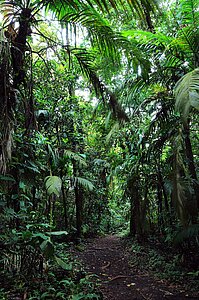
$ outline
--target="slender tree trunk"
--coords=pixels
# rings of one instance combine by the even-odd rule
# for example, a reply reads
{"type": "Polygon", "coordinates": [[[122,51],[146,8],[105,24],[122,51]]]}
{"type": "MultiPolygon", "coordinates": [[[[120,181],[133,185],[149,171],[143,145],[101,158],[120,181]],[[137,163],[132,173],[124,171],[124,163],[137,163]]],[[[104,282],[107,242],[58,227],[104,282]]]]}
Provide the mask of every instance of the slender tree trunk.
{"type": "MultiPolygon", "coordinates": [[[[10,173],[13,177],[15,181],[14,184],[12,184],[10,192],[10,196],[12,200],[13,204],[12,206],[16,215],[20,210],[20,204],[19,197],[20,199],[19,186],[19,171],[16,167],[12,167],[14,168],[10,170],[10,173]]],[[[17,217],[15,217],[15,228],[18,229],[19,229],[20,224],[20,220],[17,215],[17,217]]]]}
{"type": "Polygon", "coordinates": [[[69,226],[68,221],[67,206],[67,202],[66,197],[69,190],[69,188],[65,191],[63,184],[62,185],[62,194],[63,204],[64,212],[64,216],[65,230],[69,229],[68,228],[68,224],[69,226]]]}
{"type": "Polygon", "coordinates": [[[193,154],[191,142],[190,137],[190,127],[188,122],[186,125],[184,125],[185,144],[185,148],[187,160],[189,170],[191,177],[195,180],[197,180],[197,176],[195,167],[193,154]]]}
{"type": "Polygon", "coordinates": [[[164,184],[164,181],[160,167],[158,165],[158,178],[161,190],[162,190],[162,192],[164,200],[164,205],[166,212],[166,216],[167,220],[171,226],[172,223],[171,214],[171,205],[169,205],[169,203],[167,195],[164,184]]]}
{"type": "Polygon", "coordinates": [[[137,232],[136,216],[136,212],[135,205],[133,198],[130,198],[130,207],[131,205],[130,210],[130,234],[131,236],[135,236],[137,232]]]}
{"type": "Polygon", "coordinates": [[[12,80],[10,76],[12,73],[12,68],[11,61],[9,44],[5,41],[1,41],[0,58],[0,173],[5,174],[7,171],[7,162],[11,159],[12,141],[12,135],[14,124],[14,109],[16,101],[16,97],[12,85],[12,80]]]}
{"type": "Polygon", "coordinates": [[[162,227],[163,223],[163,205],[162,192],[160,183],[158,181],[157,186],[157,190],[158,206],[158,223],[159,229],[162,227]]]}
{"type": "MultiPolygon", "coordinates": [[[[11,65],[13,73],[12,88],[12,93],[9,93],[10,97],[6,99],[4,110],[8,112],[8,116],[12,119],[16,110],[16,96],[14,91],[19,89],[22,82],[24,82],[25,77],[24,62],[25,53],[26,47],[26,42],[30,26],[31,10],[26,8],[22,10],[19,20],[19,29],[16,38],[12,40],[11,54],[12,58],[11,65]]],[[[14,210],[17,214],[20,210],[20,202],[19,179],[19,170],[17,166],[13,166],[9,173],[15,178],[15,183],[11,186],[10,195],[11,199],[13,199],[13,204],[14,210]]],[[[18,230],[20,223],[19,218],[16,218],[16,227],[18,230]]]]}
{"type": "Polygon", "coordinates": [[[77,233],[77,237],[81,237],[82,233],[83,216],[82,213],[83,203],[83,199],[81,191],[82,190],[78,187],[76,187],[75,190],[76,209],[76,221],[77,233]]]}
{"type": "Polygon", "coordinates": [[[103,216],[105,212],[108,207],[107,205],[108,203],[107,198],[108,200],[108,194],[106,178],[107,177],[106,168],[104,167],[100,174],[100,177],[101,187],[103,190],[103,191],[100,198],[101,198],[99,203],[98,206],[98,217],[97,215],[98,221],[98,225],[99,227],[103,216]]]}
{"type": "Polygon", "coordinates": [[[191,205],[192,205],[191,211],[193,219],[193,223],[197,217],[199,206],[199,187],[197,175],[195,166],[194,159],[191,142],[190,137],[190,126],[188,121],[187,124],[184,124],[184,128],[185,144],[185,154],[186,152],[187,163],[190,175],[193,180],[193,187],[194,193],[191,205]]]}
{"type": "MultiPolygon", "coordinates": [[[[83,207],[83,191],[80,186],[76,183],[74,187],[75,195],[76,214],[76,221],[77,237],[81,237],[82,233],[83,215],[83,211],[82,213],[83,207]]],[[[76,177],[78,176],[78,172],[75,159],[74,161],[73,159],[73,176],[76,177]]]]}
{"type": "Polygon", "coordinates": [[[145,180],[144,189],[144,197],[142,206],[141,211],[140,224],[142,224],[142,231],[143,235],[145,233],[143,225],[146,224],[146,215],[148,207],[149,202],[148,197],[148,195],[149,185],[147,177],[145,180]]]}
{"type": "Polygon", "coordinates": [[[24,8],[21,13],[19,20],[19,28],[18,33],[16,37],[12,42],[13,46],[11,50],[12,50],[12,54],[13,72],[13,84],[14,88],[18,88],[21,83],[24,82],[25,76],[24,63],[24,59],[26,47],[26,43],[27,37],[29,34],[30,29],[30,25],[31,9],[27,8],[24,8]]]}
{"type": "Polygon", "coordinates": [[[148,25],[148,30],[153,33],[155,33],[155,31],[151,17],[150,13],[150,9],[149,11],[148,7],[146,7],[146,3],[145,3],[146,1],[141,0],[141,4],[143,9],[144,15],[146,19],[147,27],[148,25]]]}
{"type": "Polygon", "coordinates": [[[32,208],[34,212],[37,208],[36,197],[36,188],[34,185],[32,188],[32,192],[31,190],[32,194],[32,208]]]}
{"type": "Polygon", "coordinates": [[[136,234],[140,234],[142,230],[140,222],[140,204],[139,185],[139,176],[137,175],[133,176],[132,177],[128,183],[128,187],[130,194],[130,206],[131,204],[130,211],[130,235],[135,236],[136,234]]]}

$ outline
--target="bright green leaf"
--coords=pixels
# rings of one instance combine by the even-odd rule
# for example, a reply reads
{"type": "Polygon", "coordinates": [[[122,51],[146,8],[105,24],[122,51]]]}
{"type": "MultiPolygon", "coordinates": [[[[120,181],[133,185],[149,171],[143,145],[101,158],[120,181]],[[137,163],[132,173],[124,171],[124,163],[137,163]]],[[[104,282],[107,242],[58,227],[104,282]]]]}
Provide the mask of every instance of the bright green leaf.
{"type": "Polygon", "coordinates": [[[48,195],[56,194],[54,195],[59,196],[61,191],[62,183],[62,181],[60,177],[56,176],[49,176],[45,178],[45,185],[48,195]]]}
{"type": "Polygon", "coordinates": [[[72,264],[71,263],[67,263],[62,260],[61,258],[57,257],[55,257],[55,259],[58,265],[64,269],[64,270],[68,270],[68,271],[72,270],[72,264]]]}

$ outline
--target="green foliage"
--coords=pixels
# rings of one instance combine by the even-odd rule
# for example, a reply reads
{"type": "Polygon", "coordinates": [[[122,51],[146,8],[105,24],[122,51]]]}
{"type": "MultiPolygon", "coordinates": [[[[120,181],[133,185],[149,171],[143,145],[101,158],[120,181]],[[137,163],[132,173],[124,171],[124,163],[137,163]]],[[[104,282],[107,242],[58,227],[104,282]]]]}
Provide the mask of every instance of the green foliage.
{"type": "Polygon", "coordinates": [[[192,239],[195,239],[197,242],[199,247],[199,240],[198,242],[199,234],[199,224],[194,224],[192,225],[191,225],[186,228],[179,231],[174,238],[174,244],[179,245],[177,244],[182,244],[182,243],[192,239]]]}
{"type": "Polygon", "coordinates": [[[75,181],[75,185],[78,184],[76,185],[81,185],[81,186],[86,188],[87,189],[91,191],[94,189],[94,185],[88,180],[84,178],[79,177],[75,177],[74,179],[75,181]]]}
{"type": "Polygon", "coordinates": [[[50,195],[55,194],[57,196],[59,196],[61,191],[62,181],[58,176],[47,176],[45,179],[45,186],[48,194],[50,195]]]}
{"type": "Polygon", "coordinates": [[[180,112],[182,115],[184,121],[186,121],[188,117],[191,108],[195,108],[195,109],[199,110],[199,69],[196,69],[191,72],[183,76],[177,83],[174,89],[174,93],[176,100],[176,110],[180,112]]]}
{"type": "MultiPolygon", "coordinates": [[[[68,240],[105,232],[128,233],[141,238],[158,234],[165,237],[154,244],[163,248],[169,245],[173,250],[176,243],[183,247],[189,243],[196,253],[198,238],[198,213],[197,206],[199,161],[198,156],[198,74],[198,28],[199,12],[197,0],[179,0],[177,7],[172,0],[167,7],[162,2],[162,10],[158,20],[154,17],[158,13],[156,1],[141,0],[131,1],[60,1],[39,1],[1,1],[1,10],[5,18],[4,28],[1,32],[0,51],[0,117],[0,205],[2,261],[4,265],[1,281],[6,275],[10,286],[3,282],[6,289],[0,292],[4,298],[9,289],[22,293],[28,289],[23,298],[36,299],[100,299],[88,276],[80,274],[69,257],[68,240]],[[30,284],[23,280],[26,276],[30,284]],[[47,10],[44,17],[43,7],[47,10]],[[176,112],[174,95],[176,99],[176,112]]],[[[172,251],[173,259],[150,248],[147,269],[161,271],[165,278],[183,276],[177,267],[182,256],[172,251]]],[[[134,245],[133,252],[145,255],[145,249],[139,245],[134,245]]],[[[189,269],[193,276],[197,275],[197,270],[189,269]]],[[[140,264],[136,255],[135,263],[140,264]]]]}
{"type": "MultiPolygon", "coordinates": [[[[159,278],[170,280],[173,282],[180,282],[185,276],[185,270],[181,267],[182,263],[181,259],[182,257],[180,253],[172,252],[172,250],[167,248],[163,249],[159,249],[158,244],[159,242],[154,238],[149,238],[148,242],[143,245],[133,240],[133,245],[131,250],[133,253],[131,263],[135,266],[139,266],[143,272],[145,271],[149,272],[159,278]]],[[[165,245],[166,248],[169,245],[165,245]]]]}
{"type": "Polygon", "coordinates": [[[65,150],[64,155],[67,158],[75,160],[80,166],[87,166],[85,159],[84,160],[84,156],[82,153],[82,155],[71,151],[69,150],[65,150]]]}

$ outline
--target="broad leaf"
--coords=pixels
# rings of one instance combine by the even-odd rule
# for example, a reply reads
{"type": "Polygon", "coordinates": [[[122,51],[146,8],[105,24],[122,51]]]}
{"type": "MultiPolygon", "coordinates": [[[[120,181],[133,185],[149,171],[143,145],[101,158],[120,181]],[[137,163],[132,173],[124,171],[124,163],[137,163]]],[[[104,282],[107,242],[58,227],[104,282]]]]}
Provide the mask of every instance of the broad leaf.
{"type": "Polygon", "coordinates": [[[186,120],[190,111],[191,107],[193,107],[198,110],[199,110],[199,68],[198,68],[188,73],[181,78],[177,83],[174,89],[174,93],[176,100],[176,110],[180,112],[181,113],[184,120],[186,120]]]}
{"type": "Polygon", "coordinates": [[[55,259],[58,265],[65,270],[71,271],[72,269],[72,265],[73,264],[69,263],[64,262],[61,258],[57,257],[55,257],[55,259]]]}
{"type": "Polygon", "coordinates": [[[47,236],[43,233],[39,233],[41,232],[33,234],[33,238],[35,238],[40,239],[45,241],[50,239],[49,238],[48,236],[47,236]]]}
{"type": "Polygon", "coordinates": [[[55,252],[54,246],[50,240],[44,240],[40,245],[40,247],[43,253],[47,259],[50,258],[52,258],[54,255],[54,250],[55,252]]]}
{"type": "Polygon", "coordinates": [[[64,235],[68,235],[68,232],[66,231],[56,231],[54,232],[47,232],[47,235],[52,236],[57,236],[64,235]]]}
{"type": "Polygon", "coordinates": [[[62,179],[61,181],[60,177],[56,176],[49,176],[45,178],[45,185],[48,195],[50,195],[54,194],[58,196],[60,195],[62,184],[62,179]]]}

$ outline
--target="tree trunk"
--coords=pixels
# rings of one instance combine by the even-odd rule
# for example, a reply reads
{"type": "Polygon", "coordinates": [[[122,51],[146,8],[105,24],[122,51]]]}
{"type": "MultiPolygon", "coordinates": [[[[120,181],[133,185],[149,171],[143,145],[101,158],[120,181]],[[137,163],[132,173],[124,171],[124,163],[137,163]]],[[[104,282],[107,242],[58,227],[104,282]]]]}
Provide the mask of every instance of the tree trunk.
{"type": "MultiPolygon", "coordinates": [[[[10,173],[13,177],[15,181],[14,184],[12,184],[10,191],[10,198],[11,198],[13,202],[12,206],[16,214],[19,213],[20,209],[20,205],[19,184],[19,170],[15,167],[13,167],[10,171],[10,173]]],[[[15,218],[14,225],[16,229],[19,229],[20,224],[20,220],[17,215],[15,218]]]]}
{"type": "Polygon", "coordinates": [[[192,218],[192,222],[193,220],[194,224],[197,218],[199,206],[199,187],[197,175],[195,166],[194,162],[194,158],[192,148],[190,137],[190,126],[188,121],[187,124],[184,124],[185,147],[185,151],[187,162],[188,168],[190,175],[193,180],[193,186],[194,194],[191,200],[190,211],[191,216],[192,218]]]}
{"type": "Polygon", "coordinates": [[[140,234],[142,231],[142,227],[140,223],[140,204],[139,185],[139,176],[137,175],[135,175],[131,177],[128,183],[128,188],[130,195],[130,203],[131,207],[130,208],[130,235],[135,236],[136,234],[140,234]]]}
{"type": "Polygon", "coordinates": [[[158,206],[158,226],[160,230],[163,224],[163,205],[162,192],[161,187],[159,181],[157,184],[157,190],[158,206]]]}
{"type": "Polygon", "coordinates": [[[83,194],[81,188],[80,189],[77,185],[75,188],[75,195],[76,211],[76,225],[77,233],[77,237],[80,238],[82,234],[83,214],[82,216],[83,200],[83,194]]]}
{"type": "Polygon", "coordinates": [[[12,43],[13,45],[11,51],[12,55],[13,73],[13,87],[17,89],[19,85],[23,82],[24,82],[25,77],[24,62],[24,57],[26,48],[26,44],[27,36],[29,35],[30,31],[30,25],[31,9],[27,8],[24,8],[21,13],[19,20],[19,28],[18,33],[16,37],[13,41],[12,43]]]}
{"type": "Polygon", "coordinates": [[[63,204],[64,212],[64,216],[65,230],[69,229],[68,228],[68,224],[69,226],[68,221],[67,206],[67,204],[66,197],[69,190],[69,188],[65,191],[63,184],[62,185],[62,194],[63,204]]]}

